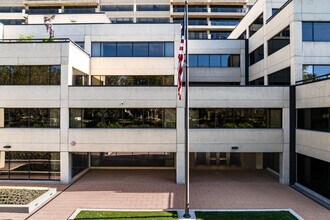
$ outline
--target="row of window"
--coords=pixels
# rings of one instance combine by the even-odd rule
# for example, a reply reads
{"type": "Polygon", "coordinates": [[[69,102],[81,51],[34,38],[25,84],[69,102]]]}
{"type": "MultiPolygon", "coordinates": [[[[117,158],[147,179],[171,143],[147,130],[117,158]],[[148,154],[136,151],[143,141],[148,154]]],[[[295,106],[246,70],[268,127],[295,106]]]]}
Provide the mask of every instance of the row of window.
{"type": "Polygon", "coordinates": [[[192,67],[240,67],[240,55],[219,54],[218,54],[190,54],[189,57],[189,66],[192,67]]]}
{"type": "MultiPolygon", "coordinates": [[[[96,7],[91,6],[91,7],[86,6],[80,7],[82,6],[65,6],[64,9],[63,13],[74,14],[86,14],[95,13],[95,11],[96,7]]],[[[29,7],[29,9],[27,11],[28,14],[56,14],[61,12],[61,7],[53,6],[49,7],[29,7]]]]}
{"type": "Polygon", "coordinates": [[[0,111],[0,121],[5,123],[0,123],[0,127],[28,128],[60,128],[60,108],[7,108],[3,109],[3,107],[0,111]]]}
{"type": "Polygon", "coordinates": [[[263,25],[263,14],[261,14],[249,27],[249,37],[253,36],[263,25]]]}
{"type": "MultiPolygon", "coordinates": [[[[282,85],[280,86],[286,85],[290,85],[291,80],[291,76],[290,71],[291,73],[290,67],[283,69],[268,75],[268,85],[282,85]]],[[[249,85],[264,85],[264,77],[261,77],[249,82],[249,85]]]]}
{"type": "Polygon", "coordinates": [[[12,6],[10,7],[0,7],[0,13],[21,13],[24,8],[22,7],[16,7],[12,6]]]}
{"type": "Polygon", "coordinates": [[[5,25],[20,25],[25,24],[25,20],[23,19],[0,19],[0,23],[1,23],[5,25]]]}
{"type": "MultiPolygon", "coordinates": [[[[74,108],[69,110],[70,114],[70,128],[176,128],[176,109],[172,108],[118,108],[114,109],[106,108],[74,108]]],[[[281,128],[282,124],[282,109],[243,108],[239,108],[235,109],[231,108],[211,109],[199,108],[194,108],[190,110],[190,127],[193,128],[281,128]]],[[[24,128],[60,128],[60,109],[38,108],[7,108],[0,110],[1,119],[3,127],[24,128]]]]}
{"type": "MultiPolygon", "coordinates": [[[[240,13],[244,12],[243,6],[227,5],[212,5],[210,6],[211,12],[236,12],[240,13]]],[[[207,6],[203,5],[192,5],[188,7],[188,12],[208,12],[207,6]]],[[[175,5],[174,7],[173,5],[173,12],[184,12],[184,6],[179,6],[175,5]]]]}
{"type": "Polygon", "coordinates": [[[44,180],[60,181],[60,153],[50,152],[5,152],[5,162],[4,166],[0,168],[0,180],[44,180]]]}
{"type": "Polygon", "coordinates": [[[174,163],[175,153],[151,152],[142,152],[138,153],[134,152],[102,152],[100,153],[91,153],[91,166],[94,167],[174,167],[174,163]]]}
{"type": "Polygon", "coordinates": [[[174,57],[174,42],[92,42],[92,57],[174,57]]]}
{"type": "Polygon", "coordinates": [[[61,66],[48,66],[0,66],[0,85],[60,85],[61,77],[61,66]]]}
{"type": "Polygon", "coordinates": [[[176,109],[170,109],[156,108],[148,109],[138,108],[104,109],[90,109],[84,108],[86,109],[70,109],[70,128],[176,128],[176,109]]]}
{"type": "Polygon", "coordinates": [[[193,128],[282,128],[282,109],[271,109],[249,108],[240,108],[232,109],[234,108],[212,109],[201,109],[190,109],[190,127],[193,128]]]}
{"type": "Polygon", "coordinates": [[[302,22],[302,40],[305,41],[330,41],[330,22],[302,22]]]}
{"type": "Polygon", "coordinates": [[[330,108],[309,108],[307,109],[298,109],[297,112],[297,128],[302,129],[312,130],[319,131],[330,132],[330,108]]]}
{"type": "Polygon", "coordinates": [[[91,79],[91,84],[94,85],[118,86],[167,86],[174,85],[174,77],[172,76],[126,76],[128,75],[115,76],[93,75],[91,79]]]}
{"type": "MultiPolygon", "coordinates": [[[[239,20],[241,19],[220,18],[222,19],[215,18],[211,18],[210,21],[212,26],[235,26],[241,21],[239,20]]],[[[208,20],[206,19],[194,18],[192,18],[188,20],[188,25],[194,26],[207,26],[208,24],[208,20]]],[[[183,23],[183,19],[181,18],[174,18],[173,21],[175,23],[183,23]]]]}

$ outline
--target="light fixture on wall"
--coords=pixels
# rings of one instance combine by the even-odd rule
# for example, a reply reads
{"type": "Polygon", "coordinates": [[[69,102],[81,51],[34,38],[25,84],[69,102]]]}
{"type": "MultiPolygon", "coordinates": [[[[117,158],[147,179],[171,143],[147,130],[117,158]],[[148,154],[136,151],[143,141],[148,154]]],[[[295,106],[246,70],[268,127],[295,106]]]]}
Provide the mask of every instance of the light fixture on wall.
{"type": "Polygon", "coordinates": [[[232,146],[231,149],[234,150],[238,150],[240,148],[237,146],[232,146]]]}
{"type": "Polygon", "coordinates": [[[75,141],[71,141],[70,145],[71,143],[71,146],[75,146],[76,144],[76,142],[75,141]]]}
{"type": "Polygon", "coordinates": [[[10,145],[6,145],[2,147],[6,149],[8,149],[12,147],[10,145]]]}

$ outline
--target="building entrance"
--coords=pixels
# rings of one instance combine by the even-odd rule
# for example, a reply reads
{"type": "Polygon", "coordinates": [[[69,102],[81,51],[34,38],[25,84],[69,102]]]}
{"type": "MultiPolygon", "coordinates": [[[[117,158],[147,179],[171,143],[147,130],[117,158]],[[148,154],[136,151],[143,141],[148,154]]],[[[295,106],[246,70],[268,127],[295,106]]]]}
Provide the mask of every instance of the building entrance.
{"type": "Polygon", "coordinates": [[[161,167],[174,168],[174,153],[162,152],[103,152],[99,153],[91,153],[91,167],[151,167],[155,167],[153,168],[161,167]]]}

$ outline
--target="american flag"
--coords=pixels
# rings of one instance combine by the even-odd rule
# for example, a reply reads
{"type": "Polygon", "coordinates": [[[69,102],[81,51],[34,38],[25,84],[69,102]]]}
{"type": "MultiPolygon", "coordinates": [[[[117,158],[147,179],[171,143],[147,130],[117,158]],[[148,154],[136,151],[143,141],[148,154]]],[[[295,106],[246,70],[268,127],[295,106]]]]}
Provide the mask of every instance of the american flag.
{"type": "Polygon", "coordinates": [[[184,58],[184,46],[185,42],[184,29],[185,28],[181,27],[182,30],[181,39],[179,51],[178,58],[179,65],[178,63],[178,97],[180,101],[182,98],[182,93],[181,95],[182,87],[183,76],[184,58]]]}

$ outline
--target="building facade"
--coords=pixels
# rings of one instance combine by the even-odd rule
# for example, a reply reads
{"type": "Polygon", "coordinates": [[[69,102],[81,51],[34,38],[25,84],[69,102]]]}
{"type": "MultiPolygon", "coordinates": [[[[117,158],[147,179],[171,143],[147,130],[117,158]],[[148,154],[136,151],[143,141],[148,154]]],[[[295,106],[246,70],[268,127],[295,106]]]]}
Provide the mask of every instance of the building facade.
{"type": "MultiPolygon", "coordinates": [[[[77,178],[89,169],[112,168],[123,168],[176,169],[176,183],[184,183],[184,100],[177,99],[177,59],[181,33],[179,21],[183,19],[182,1],[78,1],[11,1],[10,5],[2,3],[0,17],[0,57],[0,179],[5,181],[18,180],[42,180],[68,183],[77,178]],[[44,17],[52,17],[55,38],[50,40],[44,24],[44,17]],[[9,21],[23,19],[25,24],[9,21]]],[[[311,1],[298,0],[288,1],[259,0],[255,2],[209,0],[205,1],[191,1],[189,54],[190,72],[190,165],[192,169],[205,169],[248,170],[267,169],[277,176],[280,183],[292,185],[325,205],[329,205],[330,158],[329,85],[330,60],[329,47],[330,14],[311,1]],[[220,34],[228,30],[229,39],[220,39],[220,34]],[[234,25],[224,25],[234,18],[240,20],[234,25]]],[[[324,0],[323,5],[330,5],[324,0]]]]}

